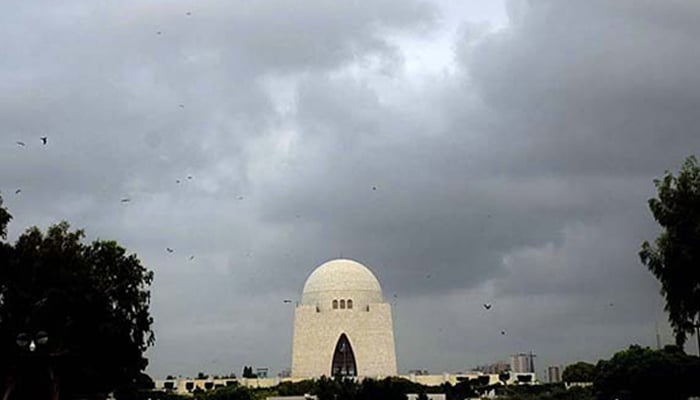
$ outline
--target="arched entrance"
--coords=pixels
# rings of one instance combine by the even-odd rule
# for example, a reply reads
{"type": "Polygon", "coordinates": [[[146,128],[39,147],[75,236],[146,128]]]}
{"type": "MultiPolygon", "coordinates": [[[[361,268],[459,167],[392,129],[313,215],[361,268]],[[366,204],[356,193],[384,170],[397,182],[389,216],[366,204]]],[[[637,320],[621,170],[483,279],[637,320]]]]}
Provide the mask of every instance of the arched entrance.
{"type": "Polygon", "coordinates": [[[347,337],[343,332],[338,341],[334,353],[332,363],[331,376],[357,376],[357,371],[354,353],[347,337]]]}

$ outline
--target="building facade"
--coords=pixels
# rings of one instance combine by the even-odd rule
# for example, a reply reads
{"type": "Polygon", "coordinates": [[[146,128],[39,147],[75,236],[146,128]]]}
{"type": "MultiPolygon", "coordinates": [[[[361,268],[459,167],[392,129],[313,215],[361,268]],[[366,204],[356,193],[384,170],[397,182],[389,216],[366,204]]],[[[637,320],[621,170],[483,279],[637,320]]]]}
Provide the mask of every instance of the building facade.
{"type": "Polygon", "coordinates": [[[562,370],[561,366],[556,365],[552,365],[547,368],[547,382],[550,383],[557,383],[561,382],[561,370],[562,370]]]}
{"type": "Polygon", "coordinates": [[[397,369],[392,318],[390,305],[384,301],[379,281],[368,268],[357,262],[345,259],[328,261],[317,268],[309,275],[304,286],[301,300],[295,310],[292,364],[292,378],[314,378],[322,376],[338,376],[381,377],[397,375],[397,369]]]}
{"type": "Polygon", "coordinates": [[[510,356],[510,368],[512,372],[519,373],[535,373],[534,362],[534,354],[530,353],[519,353],[510,356]]]}

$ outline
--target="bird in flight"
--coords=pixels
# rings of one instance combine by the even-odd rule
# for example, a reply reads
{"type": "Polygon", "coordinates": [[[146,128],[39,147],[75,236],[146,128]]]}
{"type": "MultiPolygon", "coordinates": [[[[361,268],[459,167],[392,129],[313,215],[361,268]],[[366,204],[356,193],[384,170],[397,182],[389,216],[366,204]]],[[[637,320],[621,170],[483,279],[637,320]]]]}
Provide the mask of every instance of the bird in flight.
{"type": "Polygon", "coordinates": [[[506,335],[506,331],[502,330],[501,333],[501,335],[506,335]]]}
{"type": "Polygon", "coordinates": [[[484,305],[483,303],[483,307],[487,310],[490,310],[492,306],[490,303],[486,303],[484,305]]]}
{"type": "Polygon", "coordinates": [[[127,203],[131,201],[131,199],[129,198],[122,198],[120,201],[123,203],[127,203]]]}
{"type": "Polygon", "coordinates": [[[161,31],[157,31],[156,33],[157,35],[161,35],[163,33],[161,31]]]}
{"type": "Polygon", "coordinates": [[[43,136],[39,138],[41,139],[43,145],[46,145],[47,144],[47,140],[48,140],[47,136],[43,136]]]}
{"type": "Polygon", "coordinates": [[[180,184],[182,182],[180,181],[182,180],[178,179],[177,178],[176,183],[180,184]]]}
{"type": "Polygon", "coordinates": [[[191,12],[188,11],[187,13],[186,11],[186,15],[189,16],[191,15],[191,12]]]}
{"type": "Polygon", "coordinates": [[[15,194],[19,194],[21,191],[21,189],[16,189],[15,194]]]}
{"type": "Polygon", "coordinates": [[[20,146],[25,146],[25,143],[21,141],[16,141],[16,144],[20,146]]]}
{"type": "Polygon", "coordinates": [[[166,250],[168,253],[172,253],[174,250],[172,248],[168,247],[167,246],[166,250]]]}
{"type": "Polygon", "coordinates": [[[192,254],[189,258],[189,260],[194,260],[195,256],[193,255],[192,254]]]}
{"type": "Polygon", "coordinates": [[[181,108],[184,108],[185,107],[184,104],[179,104],[180,109],[181,108]]]}
{"type": "Polygon", "coordinates": [[[375,191],[377,190],[377,187],[376,186],[372,186],[372,190],[375,191]]]}
{"type": "Polygon", "coordinates": [[[290,303],[293,301],[289,299],[286,299],[282,301],[285,303],[290,303]]]}
{"type": "Polygon", "coordinates": [[[187,177],[188,180],[191,180],[192,178],[191,174],[190,176],[189,174],[187,177]]]}

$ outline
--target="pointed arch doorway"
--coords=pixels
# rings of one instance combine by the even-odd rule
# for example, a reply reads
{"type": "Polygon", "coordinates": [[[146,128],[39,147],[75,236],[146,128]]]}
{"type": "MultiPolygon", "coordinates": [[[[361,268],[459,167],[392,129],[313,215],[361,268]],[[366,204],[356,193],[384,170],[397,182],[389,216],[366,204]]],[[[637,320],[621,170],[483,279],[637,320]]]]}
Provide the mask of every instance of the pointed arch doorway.
{"type": "Polygon", "coordinates": [[[357,376],[357,368],[354,353],[351,345],[346,335],[343,333],[338,339],[333,356],[331,374],[333,376],[357,376]]]}

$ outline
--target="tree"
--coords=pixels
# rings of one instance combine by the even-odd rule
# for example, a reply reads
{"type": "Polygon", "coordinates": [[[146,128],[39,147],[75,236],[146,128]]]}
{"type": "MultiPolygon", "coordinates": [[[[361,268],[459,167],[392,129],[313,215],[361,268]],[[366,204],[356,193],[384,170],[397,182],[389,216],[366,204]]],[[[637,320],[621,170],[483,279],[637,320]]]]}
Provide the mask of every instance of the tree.
{"type": "MultiPolygon", "coordinates": [[[[677,344],[682,346],[686,341],[688,334],[698,327],[700,320],[700,168],[695,157],[691,156],[686,159],[677,177],[667,171],[663,179],[654,181],[658,194],[658,198],[653,198],[648,201],[652,214],[663,230],[652,245],[645,241],[642,245],[639,254],[641,260],[661,283],[661,292],[666,302],[665,308],[669,315],[669,320],[674,331],[677,344]]],[[[698,344],[700,352],[700,335],[698,335],[698,344]]]]}
{"type": "Polygon", "coordinates": [[[667,346],[662,350],[654,350],[644,347],[633,345],[626,350],[618,352],[609,360],[600,360],[595,368],[594,387],[601,399],[628,398],[635,399],[648,398],[684,400],[691,396],[700,396],[700,384],[697,379],[700,374],[700,358],[686,355],[679,346],[667,346]]]}
{"type": "Polygon", "coordinates": [[[243,371],[242,377],[245,378],[257,378],[257,375],[253,373],[253,371],[252,366],[244,366],[243,371]]]}
{"type": "Polygon", "coordinates": [[[594,377],[595,371],[595,365],[585,362],[577,362],[577,363],[567,366],[564,370],[562,374],[562,380],[567,383],[576,382],[592,382],[594,377]]]}
{"type": "MultiPolygon", "coordinates": [[[[126,250],[113,241],[96,240],[89,244],[83,243],[84,234],[82,230],[71,231],[67,221],[50,227],[45,234],[36,227],[27,229],[13,245],[0,241],[0,355],[0,385],[12,380],[13,398],[30,398],[29,387],[48,387],[60,381],[61,397],[86,396],[141,386],[144,381],[143,371],[148,363],[142,354],[154,341],[149,310],[150,294],[148,289],[153,277],[134,254],[127,254],[126,250]]],[[[0,206],[0,231],[5,232],[8,218],[0,206]]]]}
{"type": "Polygon", "coordinates": [[[12,217],[11,216],[7,210],[3,207],[3,201],[1,195],[0,198],[0,239],[5,239],[7,231],[6,230],[7,225],[10,221],[12,217]]]}

